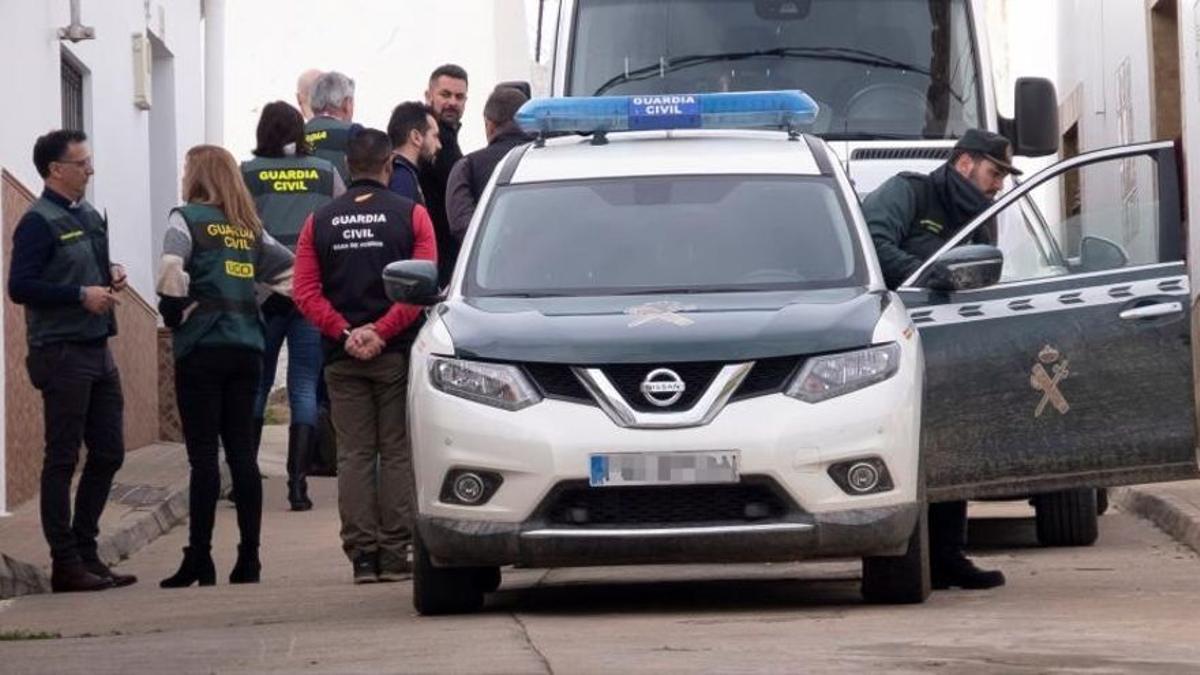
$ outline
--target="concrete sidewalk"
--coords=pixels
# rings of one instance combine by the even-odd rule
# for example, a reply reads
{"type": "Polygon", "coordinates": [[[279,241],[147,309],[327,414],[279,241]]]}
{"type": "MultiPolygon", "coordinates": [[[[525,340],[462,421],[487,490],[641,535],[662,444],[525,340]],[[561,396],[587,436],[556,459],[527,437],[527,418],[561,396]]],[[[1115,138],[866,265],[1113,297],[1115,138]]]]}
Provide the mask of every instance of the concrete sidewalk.
{"type": "MultiPolygon", "coordinates": [[[[188,510],[188,465],[184,448],[181,444],[161,443],[130,451],[115,478],[109,501],[100,521],[99,555],[111,566],[127,558],[187,518],[188,510]]],[[[10,517],[0,518],[0,598],[49,592],[49,550],[41,530],[38,500],[36,496],[17,508],[10,517]]],[[[223,483],[227,480],[223,469],[223,483]]]]}
{"type": "Polygon", "coordinates": [[[1200,553],[1200,480],[1193,480],[1110,489],[1110,500],[1122,510],[1149,520],[1166,533],[1181,543],[1200,553]]]}

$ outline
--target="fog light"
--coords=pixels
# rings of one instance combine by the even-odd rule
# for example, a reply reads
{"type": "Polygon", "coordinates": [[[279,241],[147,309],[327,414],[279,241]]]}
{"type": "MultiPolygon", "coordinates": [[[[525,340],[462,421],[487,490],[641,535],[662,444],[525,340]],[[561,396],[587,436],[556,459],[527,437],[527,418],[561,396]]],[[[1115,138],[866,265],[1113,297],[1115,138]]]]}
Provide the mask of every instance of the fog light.
{"type": "Polygon", "coordinates": [[[847,472],[847,480],[848,484],[853,491],[860,493],[867,493],[872,491],[878,486],[880,477],[878,470],[871,464],[863,462],[852,465],[847,472]]]}
{"type": "Polygon", "coordinates": [[[450,470],[445,477],[440,492],[439,499],[445,503],[472,506],[482,505],[490,500],[503,481],[502,477],[497,473],[489,471],[463,468],[450,470]]]}
{"type": "Polygon", "coordinates": [[[829,467],[828,474],[833,481],[847,494],[857,496],[885,492],[893,489],[894,485],[886,464],[879,457],[867,457],[838,463],[829,467]]]}
{"type": "Polygon", "coordinates": [[[453,495],[461,502],[467,504],[477,504],[482,498],[485,492],[485,485],[483,479],[477,474],[471,472],[467,472],[459,475],[454,481],[452,485],[453,495]]]}

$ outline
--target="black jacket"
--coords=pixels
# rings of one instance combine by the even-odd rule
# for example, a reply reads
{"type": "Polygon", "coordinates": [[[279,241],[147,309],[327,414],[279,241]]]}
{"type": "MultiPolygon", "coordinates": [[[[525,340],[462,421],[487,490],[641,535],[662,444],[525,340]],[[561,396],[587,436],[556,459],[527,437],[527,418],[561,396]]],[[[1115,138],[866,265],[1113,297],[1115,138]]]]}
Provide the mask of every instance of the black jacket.
{"type": "Polygon", "coordinates": [[[443,286],[447,284],[457,259],[460,246],[458,240],[451,235],[446,209],[446,190],[450,173],[454,165],[463,155],[458,143],[459,126],[439,120],[439,133],[441,149],[432,163],[422,162],[420,169],[420,186],[434,227],[438,250],[439,283],[443,286]]]}
{"type": "Polygon", "coordinates": [[[484,188],[487,184],[500,161],[514,148],[532,141],[533,137],[511,123],[497,129],[488,146],[465,156],[456,164],[450,175],[446,195],[446,207],[450,231],[459,241],[464,236],[484,188]]]}

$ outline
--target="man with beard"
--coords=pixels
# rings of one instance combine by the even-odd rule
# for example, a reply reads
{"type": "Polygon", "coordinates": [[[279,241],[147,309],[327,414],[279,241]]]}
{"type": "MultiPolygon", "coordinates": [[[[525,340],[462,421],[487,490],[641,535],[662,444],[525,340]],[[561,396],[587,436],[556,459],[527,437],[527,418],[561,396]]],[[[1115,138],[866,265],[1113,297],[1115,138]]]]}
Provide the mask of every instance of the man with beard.
{"type": "MultiPolygon", "coordinates": [[[[1002,188],[1006,175],[1021,175],[1011,164],[1012,153],[1008,140],[997,134],[981,129],[970,129],[957,142],[948,161],[930,174],[902,173],[889,179],[863,201],[863,212],[877,252],[886,284],[892,289],[898,286],[961,229],[987,208],[1002,188]]],[[[1001,572],[981,570],[964,554],[967,531],[967,505],[965,501],[930,504],[929,523],[932,583],[934,588],[986,589],[1003,585],[1006,580],[1001,572]]],[[[953,290],[947,270],[935,264],[931,271],[928,286],[936,290],[953,290]]],[[[979,229],[972,243],[989,243],[987,227],[979,229]]]]}
{"type": "Polygon", "coordinates": [[[433,110],[437,118],[441,150],[432,162],[421,162],[420,184],[427,208],[434,224],[437,242],[439,273],[439,282],[443,287],[448,283],[457,259],[460,244],[450,231],[446,208],[446,188],[452,168],[463,155],[458,143],[458,136],[467,98],[468,79],[466,71],[458,65],[448,64],[439,67],[432,72],[426,94],[426,102],[433,110]]]}
{"type": "Polygon", "coordinates": [[[441,148],[439,137],[439,129],[434,111],[427,105],[416,101],[402,103],[396,106],[388,123],[387,132],[394,147],[392,179],[388,187],[394,192],[422,206],[426,205],[419,181],[419,163],[433,162],[441,148]]]}

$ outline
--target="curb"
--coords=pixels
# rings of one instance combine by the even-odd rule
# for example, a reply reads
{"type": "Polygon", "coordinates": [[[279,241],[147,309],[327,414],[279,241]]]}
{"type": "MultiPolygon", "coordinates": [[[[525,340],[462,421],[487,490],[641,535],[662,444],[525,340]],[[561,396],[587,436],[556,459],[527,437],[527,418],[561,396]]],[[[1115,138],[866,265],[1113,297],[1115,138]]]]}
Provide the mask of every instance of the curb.
{"type": "Polygon", "coordinates": [[[1170,494],[1158,494],[1142,488],[1127,487],[1110,489],[1110,496],[1120,509],[1150,521],[1160,529],[1177,541],[1200,554],[1200,511],[1194,506],[1170,494]]]}
{"type": "MultiPolygon", "coordinates": [[[[152,503],[129,510],[115,528],[110,528],[98,538],[98,554],[105,563],[111,565],[128,558],[187,519],[189,512],[189,483],[187,476],[165,488],[162,498],[152,503]]],[[[0,553],[0,599],[51,592],[49,567],[19,560],[0,553]]],[[[227,468],[221,464],[222,495],[230,483],[227,468]]],[[[114,507],[114,496],[110,495],[109,508],[114,507]]]]}

